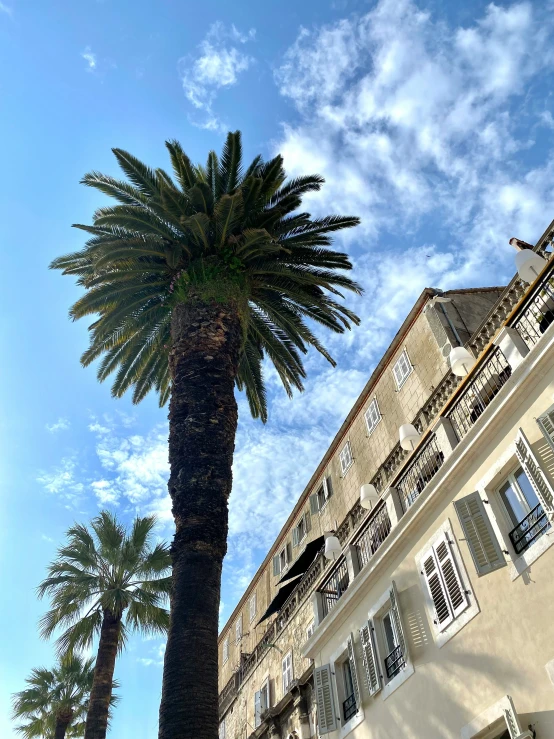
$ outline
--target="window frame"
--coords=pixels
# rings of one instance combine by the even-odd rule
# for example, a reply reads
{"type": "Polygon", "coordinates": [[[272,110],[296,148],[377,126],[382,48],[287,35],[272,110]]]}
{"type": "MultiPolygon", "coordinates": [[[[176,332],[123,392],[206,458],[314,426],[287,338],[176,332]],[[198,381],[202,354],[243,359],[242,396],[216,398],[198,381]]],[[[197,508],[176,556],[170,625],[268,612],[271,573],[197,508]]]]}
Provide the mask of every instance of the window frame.
{"type": "Polygon", "coordinates": [[[398,358],[392,367],[392,372],[396,386],[398,392],[404,385],[409,376],[413,373],[414,367],[410,360],[406,347],[404,347],[398,358]],[[404,359],[409,371],[403,376],[400,382],[399,381],[396,372],[396,367],[400,365],[404,359]]]}
{"type": "Polygon", "coordinates": [[[257,593],[254,591],[251,595],[249,601],[249,623],[253,622],[256,616],[257,610],[257,593]],[[252,607],[252,603],[255,605],[252,607]]]}
{"type": "Polygon", "coordinates": [[[240,614],[235,623],[235,645],[237,645],[242,641],[243,633],[242,614],[240,614]]]}
{"type": "Polygon", "coordinates": [[[313,634],[315,630],[315,619],[312,619],[311,621],[306,628],[306,639],[309,640],[313,634]]]}
{"type": "Polygon", "coordinates": [[[349,439],[348,439],[343,446],[339,454],[339,461],[341,468],[341,476],[344,477],[352,466],[354,462],[351,443],[349,439]],[[346,466],[344,465],[343,460],[343,456],[347,451],[349,460],[346,466]]]}
{"type": "Polygon", "coordinates": [[[335,704],[336,715],[339,716],[340,738],[344,737],[364,721],[364,712],[363,705],[365,697],[362,691],[363,680],[361,666],[354,639],[354,635],[350,633],[349,638],[345,640],[331,656],[329,662],[331,668],[333,697],[335,704]],[[346,683],[344,670],[346,663],[349,666],[352,680],[356,682],[357,688],[353,688],[354,695],[358,692],[356,703],[356,711],[347,722],[344,718],[344,702],[353,694],[347,695],[346,683]],[[348,644],[350,640],[352,644],[355,674],[353,676],[348,644]]]}
{"type": "Polygon", "coordinates": [[[270,679],[268,675],[262,682],[260,686],[260,695],[262,696],[265,691],[266,697],[266,705],[264,710],[264,704],[261,700],[261,712],[263,716],[264,711],[271,708],[270,679]]]}
{"type": "Polygon", "coordinates": [[[222,665],[226,664],[229,659],[230,645],[230,638],[228,633],[223,642],[222,651],[222,665]]]}
{"type": "Polygon", "coordinates": [[[300,545],[302,541],[306,538],[308,534],[308,530],[306,518],[306,513],[303,513],[297,523],[295,527],[294,527],[296,531],[299,531],[302,526],[303,531],[302,536],[297,537],[295,546],[300,545]]]}
{"type": "Polygon", "coordinates": [[[521,470],[528,480],[532,488],[532,485],[525,471],[518,460],[510,472],[505,475],[500,483],[496,487],[495,494],[501,506],[504,516],[506,525],[510,527],[510,531],[522,521],[514,523],[506,502],[502,494],[501,490],[508,482],[515,493],[519,503],[528,515],[532,510],[529,505],[524,493],[516,477],[516,473],[521,470]]]}
{"type": "Polygon", "coordinates": [[[322,479],[321,483],[317,488],[315,492],[309,496],[310,505],[309,514],[310,515],[320,514],[325,508],[333,493],[333,487],[330,473],[326,474],[322,479]],[[312,499],[315,499],[317,504],[316,507],[312,506],[312,499]]]}
{"type": "Polygon", "coordinates": [[[376,396],[371,400],[369,405],[364,414],[364,419],[366,424],[367,436],[371,436],[377,426],[380,422],[382,418],[376,396]],[[371,426],[368,421],[368,417],[373,409],[375,411],[377,418],[371,426]]]}
{"type": "Polygon", "coordinates": [[[281,667],[282,669],[282,683],[283,697],[288,693],[289,687],[294,680],[293,659],[292,650],[289,650],[282,659],[281,667]],[[289,662],[289,666],[285,671],[285,664],[288,658],[289,662]],[[290,671],[290,678],[285,682],[285,678],[290,671]]]}

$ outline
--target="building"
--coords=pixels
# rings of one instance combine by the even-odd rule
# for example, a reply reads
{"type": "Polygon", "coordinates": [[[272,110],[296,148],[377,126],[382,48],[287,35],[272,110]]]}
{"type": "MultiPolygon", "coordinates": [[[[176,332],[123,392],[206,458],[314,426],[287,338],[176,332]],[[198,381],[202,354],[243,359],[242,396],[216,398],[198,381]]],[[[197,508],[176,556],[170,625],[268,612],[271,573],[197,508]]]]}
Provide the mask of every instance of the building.
{"type": "MultiPolygon", "coordinates": [[[[443,739],[500,739],[520,737],[554,738],[554,625],[550,610],[554,599],[554,529],[554,337],[554,258],[530,286],[515,277],[507,287],[448,291],[424,290],[384,355],[306,487],[272,547],[220,635],[220,739],[304,739],[329,733],[331,739],[443,739]],[[452,347],[463,346],[473,355],[466,378],[454,375],[448,362],[452,347]],[[417,432],[409,452],[399,444],[399,427],[411,423],[417,432]],[[370,511],[360,505],[360,487],[371,483],[373,498],[370,511]],[[339,543],[334,562],[323,555],[324,542],[330,548],[339,543]]],[[[554,222],[533,249],[543,256],[554,235],[554,222]]]]}

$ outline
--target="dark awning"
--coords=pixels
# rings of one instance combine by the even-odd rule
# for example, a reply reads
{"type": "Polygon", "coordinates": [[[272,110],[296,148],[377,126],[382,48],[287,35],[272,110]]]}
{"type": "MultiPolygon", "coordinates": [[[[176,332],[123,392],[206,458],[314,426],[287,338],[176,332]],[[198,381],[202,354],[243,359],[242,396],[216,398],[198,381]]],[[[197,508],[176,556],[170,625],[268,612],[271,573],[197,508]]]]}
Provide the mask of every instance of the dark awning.
{"type": "Polygon", "coordinates": [[[297,577],[287,582],[281,587],[272,601],[266,611],[256,625],[257,626],[270,616],[279,611],[294,589],[299,582],[298,575],[297,577]]]}
{"type": "Polygon", "coordinates": [[[303,552],[298,557],[292,566],[290,567],[279,581],[281,583],[299,575],[303,575],[308,569],[314,560],[317,554],[324,544],[324,536],[320,536],[307,544],[303,552]]]}

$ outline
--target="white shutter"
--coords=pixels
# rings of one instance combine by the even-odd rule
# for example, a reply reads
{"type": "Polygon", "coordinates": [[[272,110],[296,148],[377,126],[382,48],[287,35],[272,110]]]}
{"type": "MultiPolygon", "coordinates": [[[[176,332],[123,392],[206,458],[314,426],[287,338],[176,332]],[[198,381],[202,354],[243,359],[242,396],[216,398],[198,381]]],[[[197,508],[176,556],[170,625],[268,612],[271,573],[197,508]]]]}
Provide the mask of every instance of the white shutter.
{"type": "Polygon", "coordinates": [[[293,548],[297,546],[299,542],[299,533],[298,526],[293,527],[292,536],[292,542],[293,548]]]}
{"type": "Polygon", "coordinates": [[[545,438],[553,451],[554,449],[554,405],[552,407],[536,420],[545,438]]]}
{"type": "Polygon", "coordinates": [[[254,705],[255,719],[254,723],[256,728],[260,726],[261,722],[261,691],[256,691],[254,698],[254,705]]]}
{"type": "Polygon", "coordinates": [[[219,731],[218,733],[219,739],[225,739],[225,718],[220,722],[219,727],[219,731]]]}
{"type": "Polygon", "coordinates": [[[332,685],[331,670],[330,665],[327,664],[320,667],[316,667],[313,674],[316,699],[318,722],[319,734],[325,734],[337,729],[337,721],[335,713],[335,708],[332,685]]]}
{"type": "Polygon", "coordinates": [[[524,433],[520,427],[515,443],[516,453],[518,458],[530,482],[533,487],[542,506],[549,519],[552,520],[554,516],[554,490],[544,473],[533,453],[524,433]]]}
{"type": "Polygon", "coordinates": [[[407,640],[406,639],[404,633],[399,605],[398,593],[394,581],[392,581],[389,595],[391,607],[391,611],[400,647],[405,660],[407,661],[409,657],[408,652],[407,640]]]}
{"type": "Polygon", "coordinates": [[[453,617],[455,618],[468,607],[469,602],[460,578],[450,543],[446,535],[438,540],[433,547],[436,554],[441,574],[448,596],[453,617]]]}
{"type": "Polygon", "coordinates": [[[329,486],[328,478],[324,477],[322,482],[324,493],[324,497],[326,501],[330,496],[331,494],[330,484],[329,486]]]}
{"type": "Polygon", "coordinates": [[[483,575],[504,566],[506,562],[478,491],[453,502],[478,574],[483,575]]]}
{"type": "Polygon", "coordinates": [[[511,697],[507,696],[509,707],[504,709],[503,710],[505,720],[509,731],[510,739],[520,739],[520,737],[529,736],[531,735],[527,732],[524,733],[521,727],[518,716],[511,697]]]}
{"type": "Polygon", "coordinates": [[[317,493],[312,495],[311,494],[309,498],[310,504],[310,510],[311,514],[315,514],[318,513],[319,509],[319,505],[317,493]]]}
{"type": "Polygon", "coordinates": [[[279,555],[275,555],[273,558],[273,575],[276,576],[280,574],[280,560],[279,555]]]}
{"type": "Polygon", "coordinates": [[[439,568],[435,553],[432,547],[425,554],[422,559],[422,574],[425,579],[430,597],[433,605],[435,615],[434,622],[438,630],[441,631],[445,628],[453,621],[453,617],[446,590],[441,577],[439,568]]]}
{"type": "Polygon", "coordinates": [[[351,633],[347,641],[348,657],[350,666],[350,670],[352,678],[353,688],[356,703],[356,707],[359,709],[361,705],[361,699],[360,695],[358,674],[356,660],[354,638],[353,634],[351,633]]]}
{"type": "Polygon", "coordinates": [[[367,685],[369,694],[373,695],[380,690],[382,681],[381,679],[379,658],[374,637],[373,621],[369,620],[360,630],[360,638],[362,649],[363,662],[365,671],[367,685]]]}

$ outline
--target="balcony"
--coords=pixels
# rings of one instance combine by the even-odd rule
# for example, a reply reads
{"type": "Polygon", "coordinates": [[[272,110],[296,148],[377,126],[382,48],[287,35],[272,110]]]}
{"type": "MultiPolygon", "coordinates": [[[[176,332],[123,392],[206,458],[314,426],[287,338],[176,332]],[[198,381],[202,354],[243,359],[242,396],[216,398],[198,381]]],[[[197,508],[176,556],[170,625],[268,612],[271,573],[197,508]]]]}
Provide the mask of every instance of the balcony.
{"type": "Polygon", "coordinates": [[[397,646],[384,660],[386,673],[389,680],[393,678],[405,667],[406,663],[404,655],[401,647],[397,646]]]}
{"type": "Polygon", "coordinates": [[[390,533],[391,529],[391,523],[388,511],[383,500],[372,512],[372,514],[363,526],[359,534],[353,542],[357,553],[359,566],[362,568],[366,565],[390,533]]]}
{"type": "Polygon", "coordinates": [[[439,448],[436,437],[432,434],[414,454],[406,469],[396,481],[395,486],[398,492],[403,511],[407,511],[441,467],[444,460],[444,454],[439,448]]]}
{"type": "Polygon", "coordinates": [[[325,579],[317,590],[321,597],[322,609],[322,617],[325,618],[331,610],[335,607],[339,600],[346,591],[350,582],[346,560],[343,556],[338,562],[336,566],[325,579]]]}
{"type": "Polygon", "coordinates": [[[343,703],[343,711],[344,721],[346,722],[356,714],[357,710],[356,700],[353,692],[343,703]]]}
{"type": "Polygon", "coordinates": [[[449,418],[459,441],[464,437],[501,389],[511,375],[512,369],[503,353],[499,347],[493,347],[476,366],[466,382],[462,386],[455,401],[445,413],[445,417],[449,418]]]}
{"type": "Polygon", "coordinates": [[[509,534],[509,537],[515,551],[518,555],[524,552],[538,538],[549,529],[551,525],[549,520],[540,503],[523,519],[515,526],[509,534]]]}
{"type": "Polygon", "coordinates": [[[546,274],[542,276],[538,283],[524,299],[516,317],[509,323],[511,327],[515,328],[529,349],[532,349],[554,320],[554,277],[550,268],[546,274]]]}

